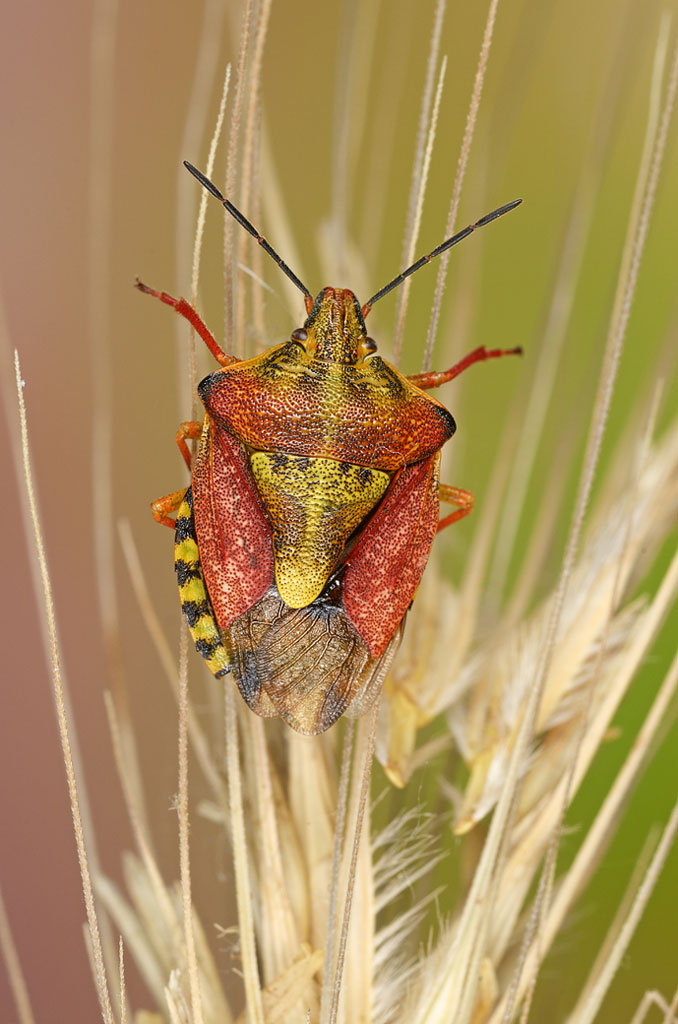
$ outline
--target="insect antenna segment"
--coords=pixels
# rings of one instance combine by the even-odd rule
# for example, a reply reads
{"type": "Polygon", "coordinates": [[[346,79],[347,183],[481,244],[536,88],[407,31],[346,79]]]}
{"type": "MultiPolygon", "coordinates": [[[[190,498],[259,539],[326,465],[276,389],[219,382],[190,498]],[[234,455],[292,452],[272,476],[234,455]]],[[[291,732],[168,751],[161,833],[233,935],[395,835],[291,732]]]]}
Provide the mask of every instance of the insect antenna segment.
{"type": "Polygon", "coordinates": [[[370,298],[362,307],[362,315],[366,317],[374,303],[383,297],[399,285],[408,277],[459,242],[466,238],[477,229],[486,225],[514,209],[522,203],[522,199],[516,199],[500,207],[480,218],[477,222],[461,230],[442,243],[428,254],[421,257],[414,263],[399,274],[370,298]]]}
{"type": "MultiPolygon", "coordinates": [[[[372,296],[362,307],[362,316],[366,317],[374,303],[383,297],[422,267],[467,237],[477,229],[488,224],[514,209],[522,203],[522,199],[516,199],[486,214],[476,222],[459,231],[427,254],[422,256],[372,296]]],[[[313,297],[309,290],[277,253],[270,244],[247,219],[219,190],[204,174],[188,161],[184,161],[184,166],[225,208],[231,215],[258,243],[274,261],[293,284],[304,294],[308,311],[313,304],[313,297]]]]}
{"type": "Polygon", "coordinates": [[[292,283],[303,293],[307,301],[307,305],[313,301],[313,297],[308,289],[275,251],[270,244],[232,203],[226,199],[213,183],[207,177],[188,161],[184,161],[184,165],[187,169],[214,197],[218,199],[235,220],[249,233],[275,262],[292,283]]]}

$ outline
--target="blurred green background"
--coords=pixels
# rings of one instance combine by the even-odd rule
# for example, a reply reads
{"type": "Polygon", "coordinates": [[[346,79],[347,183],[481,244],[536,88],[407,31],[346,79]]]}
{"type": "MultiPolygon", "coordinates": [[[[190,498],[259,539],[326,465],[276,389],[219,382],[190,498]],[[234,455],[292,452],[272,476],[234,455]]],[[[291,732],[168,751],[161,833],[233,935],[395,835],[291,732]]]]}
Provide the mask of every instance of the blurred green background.
{"type": "MultiPolygon", "coordinates": [[[[483,495],[511,404],[526,402],[575,192],[583,179],[593,191],[594,209],[562,362],[518,537],[519,551],[539,511],[548,470],[566,434],[581,453],[590,416],[646,121],[652,63],[663,2],[501,0],[477,131],[461,203],[458,227],[517,195],[526,199],[522,208],[454,252],[434,364],[477,344],[524,345],[524,360],[480,368],[441,395],[460,425],[445,467],[445,479],[483,495]]],[[[90,270],[97,251],[90,237],[90,36],[99,9],[87,2],[46,5],[32,0],[4,9],[0,66],[4,145],[0,285],[8,335],[21,356],[34,459],[62,644],[104,870],[118,880],[129,833],[110,752],[101,693],[110,684],[97,606],[92,529],[92,414],[100,392],[93,388],[90,270]]],[[[111,14],[115,26],[110,175],[94,182],[95,206],[112,233],[108,279],[109,368],[102,371],[113,393],[113,513],[130,520],[158,613],[173,643],[179,619],[169,537],[150,519],[148,501],[183,485],[184,472],[172,440],[176,422],[191,415],[180,386],[176,325],[169,312],[133,291],[134,276],[179,295],[190,288],[190,244],[180,226],[197,206],[197,186],[179,166],[183,158],[204,166],[226,59],[237,59],[239,4],[123,3],[111,14]],[[189,119],[197,74],[209,84],[189,119]]],[[[403,0],[313,3],[289,0],[273,4],[264,62],[262,98],[268,145],[302,264],[294,266],[313,291],[328,283],[373,292],[399,270],[413,152],[435,4],[403,0]],[[347,96],[351,117],[339,148],[350,174],[346,213],[350,277],[326,282],[316,243],[333,206],[337,94],[347,96]],[[356,34],[361,43],[347,67],[345,57],[356,34]]],[[[24,534],[12,446],[14,415],[11,393],[2,478],[8,486],[3,606],[5,680],[0,748],[3,803],[2,884],[38,1020],[92,1021],[97,1014],[81,933],[83,911],[60,756],[24,534]]],[[[674,118],[603,454],[605,464],[638,402],[645,401],[662,367],[665,389],[661,422],[678,407],[676,268],[678,260],[678,127],[674,118]]],[[[573,1002],[651,825],[666,819],[678,791],[677,729],[672,721],[651,769],[644,775],[602,869],[545,968],[546,1001],[538,1002],[533,1020],[562,1020],[573,1002]]],[[[124,661],[159,854],[167,879],[177,876],[175,820],[169,804],[176,787],[176,712],[129,587],[115,539],[124,661]]],[[[418,251],[427,251],[442,240],[487,6],[449,2],[440,45],[448,66],[418,251]]],[[[600,1019],[627,1020],[646,987],[672,992],[676,985],[675,924],[678,905],[678,856],[675,849],[600,1019]]],[[[622,736],[605,749],[569,823],[584,819],[595,809],[674,653],[678,617],[674,614],[618,718],[622,736]]],[[[435,272],[423,270],[412,285],[403,366],[408,373],[420,368],[435,272]]],[[[200,307],[221,335],[220,213],[210,205],[200,307]]],[[[370,331],[387,357],[397,303],[388,299],[371,314],[370,331]]],[[[273,297],[267,305],[267,345],[286,336],[302,319],[291,321],[284,304],[273,297]]],[[[223,857],[207,847],[194,853],[198,905],[223,857]]],[[[457,574],[475,526],[473,516],[455,528],[450,571],[457,574]]],[[[205,920],[230,920],[226,879],[222,906],[208,908],[205,920]]],[[[554,581],[560,554],[555,550],[544,567],[544,589],[554,581]]],[[[276,247],[263,201],[261,228],[276,247]]],[[[565,537],[576,473],[559,534],[565,537]]],[[[281,293],[274,267],[265,267],[265,278],[281,293]]],[[[12,1013],[9,994],[3,990],[3,1018],[12,1013]]],[[[671,42],[678,34],[675,0],[671,42]]]]}

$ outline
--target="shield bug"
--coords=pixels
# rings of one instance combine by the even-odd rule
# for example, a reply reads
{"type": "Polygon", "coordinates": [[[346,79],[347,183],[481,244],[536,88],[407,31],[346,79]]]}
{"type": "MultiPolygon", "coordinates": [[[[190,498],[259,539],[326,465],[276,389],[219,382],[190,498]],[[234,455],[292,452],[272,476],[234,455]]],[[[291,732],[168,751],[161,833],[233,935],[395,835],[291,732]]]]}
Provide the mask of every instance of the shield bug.
{"type": "Polygon", "coordinates": [[[182,423],[175,438],[191,474],[191,487],[163,497],[152,504],[154,519],[175,529],[175,563],[182,607],[196,647],[217,679],[232,671],[243,698],[261,716],[280,716],[295,730],[312,735],[326,730],[349,708],[359,712],[374,699],[397,648],[406,616],[428,559],[435,533],[471,512],[474,497],[467,491],[439,484],[440,451],[457,427],[448,409],[425,393],[453,379],[471,364],[520,351],[478,348],[448,370],[405,376],[378,356],[364,322],[372,306],[411,274],[473,232],[518,206],[520,199],[504,205],[459,232],[408,267],[361,306],[351,290],[325,287],[315,298],[252,225],[201,172],[187,163],[186,167],[266,251],[303,294],[307,319],[285,342],[252,359],[240,360],[225,354],[191,304],[136,282],[141,291],[158,297],[190,322],[221,366],[197,387],[206,412],[203,422],[182,423]],[[454,504],[455,510],[439,520],[439,500],[454,504]],[[199,442],[193,463],[187,444],[190,438],[199,442]]]}

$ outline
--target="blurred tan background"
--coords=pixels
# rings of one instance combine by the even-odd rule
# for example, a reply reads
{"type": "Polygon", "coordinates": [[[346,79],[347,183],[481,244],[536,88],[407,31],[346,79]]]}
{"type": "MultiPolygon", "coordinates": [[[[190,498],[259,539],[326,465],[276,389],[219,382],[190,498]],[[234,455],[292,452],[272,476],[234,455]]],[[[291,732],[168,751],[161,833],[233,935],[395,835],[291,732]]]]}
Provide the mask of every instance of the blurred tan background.
{"type": "MultiPolygon", "coordinates": [[[[464,274],[473,277],[475,241],[454,254],[438,352],[453,324],[490,344],[526,346],[523,364],[480,369],[443,398],[459,422],[459,448],[445,478],[474,491],[480,504],[508,403],[528,388],[575,187],[590,169],[605,110],[610,131],[564,364],[530,494],[533,503],[560,436],[571,430],[581,445],[602,350],[644,128],[652,60],[662,9],[660,2],[501,0],[478,129],[461,205],[459,227],[519,194],[525,205],[482,237],[484,260],[472,314],[463,305],[464,274]]],[[[103,867],[116,880],[129,836],[110,748],[101,694],[110,684],[103,646],[94,569],[92,485],[93,348],[90,326],[90,49],[95,7],[87,2],[53,5],[29,1],[4,7],[0,62],[3,148],[0,287],[8,337],[21,356],[34,465],[62,644],[103,867]]],[[[178,420],[191,414],[178,393],[177,329],[169,312],[133,290],[134,276],[179,295],[190,287],[190,249],[177,253],[178,202],[191,215],[198,189],[179,164],[184,157],[203,167],[226,60],[236,58],[239,5],[211,3],[208,45],[201,48],[203,5],[122,0],[116,12],[110,199],[103,179],[100,201],[110,213],[109,367],[113,398],[113,518],[128,518],[143,560],[154,604],[173,645],[179,618],[169,533],[152,523],[148,502],[183,485],[185,474],[172,439],[178,420]],[[210,86],[199,118],[186,125],[199,55],[210,86]]],[[[414,140],[434,9],[433,1],[287,2],[273,4],[264,64],[262,96],[272,155],[304,267],[295,266],[313,292],[325,284],[375,290],[399,270],[414,140]],[[354,182],[347,219],[364,263],[350,280],[324,281],[315,234],[331,210],[335,93],[344,71],[338,58],[358,17],[368,58],[350,70],[355,117],[348,135],[354,182]]],[[[31,577],[13,447],[16,417],[7,353],[3,351],[3,386],[9,384],[8,425],[1,456],[4,487],[2,778],[2,886],[38,1021],[93,1021],[98,1015],[82,937],[83,908],[50,686],[31,577]]],[[[676,400],[678,220],[678,129],[673,125],[603,457],[637,396],[648,391],[667,353],[666,407],[676,400]]],[[[125,670],[142,756],[151,819],[166,877],[176,876],[176,717],[171,697],[137,612],[115,538],[117,583],[125,670]]],[[[665,818],[676,791],[675,721],[641,786],[582,915],[546,968],[562,977],[562,1005],[550,1008],[550,1021],[562,1019],[604,931],[597,916],[618,901],[650,823],[665,818]]],[[[441,241],[485,17],[486,5],[449,2],[440,51],[450,60],[419,245],[424,252],[441,241]]],[[[678,861],[675,850],[605,1010],[605,1020],[621,1020],[646,986],[675,987],[675,926],[678,861]]],[[[210,205],[201,307],[220,336],[219,209],[210,205]]],[[[672,649],[678,621],[674,613],[655,657],[619,718],[626,737],[657,685],[672,649]]],[[[418,371],[435,273],[423,271],[413,287],[404,368],[418,371]]],[[[388,300],[371,317],[370,329],[386,356],[396,305],[388,300]]],[[[275,298],[266,315],[270,344],[298,325],[275,298]]],[[[221,870],[223,853],[207,848],[193,853],[206,874],[221,870]]],[[[475,525],[456,526],[455,557],[461,558],[475,525]]],[[[622,747],[600,758],[601,793],[622,747]]],[[[224,902],[208,919],[228,920],[228,879],[223,879],[224,902]]],[[[14,1013],[3,976],[2,1018],[14,1013]]],[[[556,551],[544,572],[552,580],[558,564],[556,551]]],[[[276,247],[264,206],[262,229],[276,247]]],[[[266,279],[280,291],[274,268],[266,268],[266,279]]],[[[130,965],[132,992],[144,1000],[130,965]]]]}

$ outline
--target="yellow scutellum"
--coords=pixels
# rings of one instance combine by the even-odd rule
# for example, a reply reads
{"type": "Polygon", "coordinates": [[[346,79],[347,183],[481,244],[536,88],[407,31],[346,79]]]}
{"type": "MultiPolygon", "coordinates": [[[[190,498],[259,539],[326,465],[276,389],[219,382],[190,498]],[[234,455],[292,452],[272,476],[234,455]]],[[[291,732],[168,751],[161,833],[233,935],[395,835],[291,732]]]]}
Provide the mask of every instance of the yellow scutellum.
{"type": "MultiPolygon", "coordinates": [[[[513,515],[493,552],[499,508],[527,486],[535,455],[505,443],[465,573],[456,588],[430,563],[411,609],[399,654],[385,682],[378,711],[309,739],[251,713],[226,681],[227,693],[209,680],[210,722],[198,709],[161,630],[130,531],[123,524],[121,534],[132,587],[181,711],[179,795],[181,879],[164,880],[151,841],[129,719],[112,698],[107,699],[112,739],[136,847],[123,858],[124,888],[94,870],[90,886],[86,843],[69,749],[50,592],[34,501],[32,513],[43,578],[57,697],[85,891],[97,989],[104,1019],[139,1024],[495,1024],[526,1019],[540,967],[608,845],[614,824],[652,749],[678,686],[678,657],[671,665],[630,751],[568,867],[555,879],[555,858],[567,811],[611,729],[613,717],[678,595],[678,555],[672,556],[655,590],[643,588],[644,574],[678,521],[678,420],[656,428],[662,398],[654,393],[633,411],[636,436],[626,433],[584,521],[662,160],[678,79],[678,49],[666,74],[669,26],[663,21],[657,45],[647,124],[597,398],[585,418],[590,430],[561,569],[539,570],[556,543],[556,508],[569,467],[558,464],[544,488],[542,509],[508,595],[501,594],[518,527],[513,515]],[[204,823],[232,853],[231,909],[224,907],[224,882],[215,880],[213,906],[190,909],[197,865],[188,840],[204,823]],[[448,765],[455,749],[466,771],[434,776],[451,813],[425,814],[411,794],[423,764],[448,765]],[[437,898],[449,900],[449,876],[433,869],[451,853],[444,844],[451,825],[454,849],[462,848],[465,875],[452,914],[433,913],[437,898]],[[146,984],[148,1007],[127,1013],[124,970],[132,961],[146,984]],[[373,744],[390,784],[382,800],[368,801],[373,744]],[[123,941],[117,959],[100,939],[97,916],[105,916],[123,941]],[[197,803],[188,782],[195,776],[203,790],[197,803]],[[485,577],[503,586],[482,591],[485,577]]],[[[215,160],[227,100],[230,125],[227,189],[254,197],[260,172],[272,235],[295,269],[299,269],[264,134],[263,156],[256,141],[261,66],[270,5],[246,2],[232,101],[226,80],[207,170],[215,160]],[[247,181],[236,181],[242,157],[247,181]]],[[[591,971],[567,1024],[587,1024],[597,1014],[678,829],[678,811],[673,810],[591,971]]],[[[445,58],[439,59],[444,0],[436,10],[412,186],[406,252],[416,236],[441,106],[445,58]]],[[[556,355],[541,362],[526,416],[542,429],[581,263],[567,250],[544,341],[556,355]]],[[[322,230],[320,260],[330,268],[350,253],[345,206],[357,141],[347,142],[348,107],[338,115],[333,220],[322,230]]],[[[450,211],[450,232],[455,222],[499,6],[490,4],[450,211]]],[[[349,82],[374,28],[374,13],[363,5],[341,80],[349,82]]],[[[30,1021],[30,1001],[7,927],[2,933],[21,1020],[30,1021]]],[[[582,247],[593,202],[585,187],[575,201],[573,236],[582,247]]],[[[228,241],[227,293],[231,294],[235,272],[250,243],[241,235],[228,241]]],[[[632,1020],[639,1024],[653,1002],[674,1020],[678,995],[647,995],[632,1020]]],[[[244,352],[244,284],[241,299],[227,315],[244,352]]],[[[254,320],[265,320],[261,287],[252,292],[254,320]]],[[[206,38],[223,15],[206,5],[206,38]]],[[[23,417],[25,471],[32,496],[27,434],[23,417]]],[[[408,293],[403,288],[396,335],[400,338],[408,293]]],[[[196,293],[202,223],[200,217],[194,259],[196,293]]],[[[100,573],[113,572],[101,552],[100,573]]],[[[115,594],[108,580],[102,580],[101,593],[115,594]]]]}

